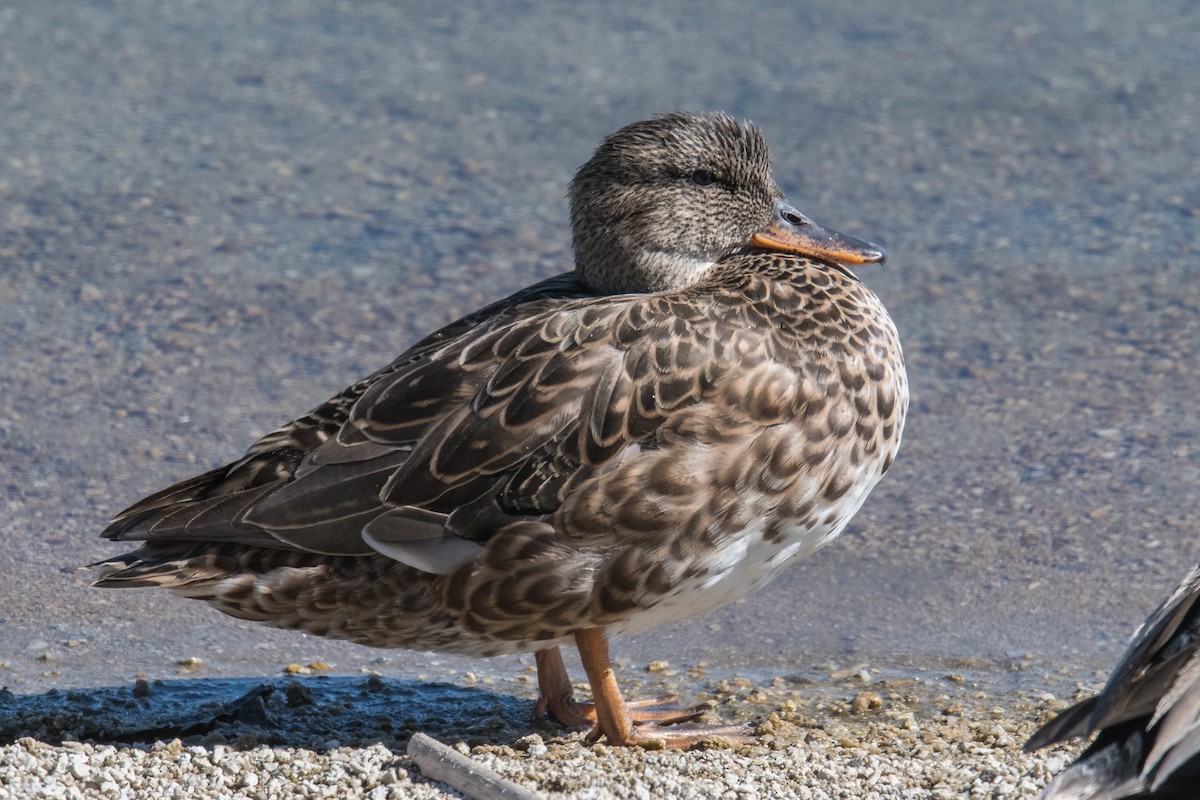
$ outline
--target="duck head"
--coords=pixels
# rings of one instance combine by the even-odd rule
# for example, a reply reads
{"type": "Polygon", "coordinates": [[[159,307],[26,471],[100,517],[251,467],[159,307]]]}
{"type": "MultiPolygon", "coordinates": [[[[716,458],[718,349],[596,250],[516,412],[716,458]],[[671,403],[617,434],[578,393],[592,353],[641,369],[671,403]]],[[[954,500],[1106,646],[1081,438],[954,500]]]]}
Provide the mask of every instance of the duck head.
{"type": "Polygon", "coordinates": [[[629,125],[606,138],[574,177],[570,189],[571,219],[577,276],[593,291],[604,293],[676,291],[693,283],[725,256],[755,247],[796,253],[844,265],[885,261],[884,251],[876,245],[819,226],[788,204],[771,175],[769,149],[759,129],[722,113],[699,115],[672,113],[629,125]]]}

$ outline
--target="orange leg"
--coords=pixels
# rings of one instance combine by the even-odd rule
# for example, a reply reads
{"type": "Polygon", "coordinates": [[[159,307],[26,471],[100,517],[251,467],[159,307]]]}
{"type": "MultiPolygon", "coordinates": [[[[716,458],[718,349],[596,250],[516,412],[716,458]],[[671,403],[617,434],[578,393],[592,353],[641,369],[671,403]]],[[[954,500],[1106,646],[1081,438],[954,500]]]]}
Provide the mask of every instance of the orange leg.
{"type": "Polygon", "coordinates": [[[534,719],[541,719],[549,710],[560,723],[569,727],[591,727],[596,715],[590,705],[576,702],[570,680],[558,648],[555,647],[535,652],[538,680],[539,694],[534,711],[534,719]]]}
{"type": "MultiPolygon", "coordinates": [[[[597,718],[595,704],[576,701],[570,680],[558,648],[554,647],[535,652],[535,659],[537,667],[539,694],[534,710],[534,719],[541,719],[548,712],[567,727],[592,727],[597,718]]],[[[708,711],[708,706],[703,705],[686,708],[679,706],[676,695],[625,702],[625,706],[633,723],[650,722],[665,724],[693,721],[708,711]]]]}
{"type": "MultiPolygon", "coordinates": [[[[703,740],[718,737],[740,741],[749,741],[744,726],[668,725],[665,719],[657,715],[643,721],[637,719],[637,712],[631,712],[621,695],[610,663],[607,639],[601,628],[581,630],[575,634],[576,644],[593,692],[593,710],[596,722],[587,740],[596,741],[603,736],[610,744],[687,748],[703,740]]],[[[684,710],[684,716],[675,715],[679,719],[695,719],[703,711],[684,710]]]]}

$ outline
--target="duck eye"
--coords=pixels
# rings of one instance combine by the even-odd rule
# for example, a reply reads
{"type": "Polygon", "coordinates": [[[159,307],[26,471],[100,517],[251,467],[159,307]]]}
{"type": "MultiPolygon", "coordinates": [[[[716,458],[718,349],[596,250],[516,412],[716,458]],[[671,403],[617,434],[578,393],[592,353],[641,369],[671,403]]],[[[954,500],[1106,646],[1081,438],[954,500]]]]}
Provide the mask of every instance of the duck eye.
{"type": "Polygon", "coordinates": [[[693,172],[690,177],[693,183],[700,186],[705,186],[713,184],[717,179],[714,173],[708,170],[701,169],[693,172]]]}

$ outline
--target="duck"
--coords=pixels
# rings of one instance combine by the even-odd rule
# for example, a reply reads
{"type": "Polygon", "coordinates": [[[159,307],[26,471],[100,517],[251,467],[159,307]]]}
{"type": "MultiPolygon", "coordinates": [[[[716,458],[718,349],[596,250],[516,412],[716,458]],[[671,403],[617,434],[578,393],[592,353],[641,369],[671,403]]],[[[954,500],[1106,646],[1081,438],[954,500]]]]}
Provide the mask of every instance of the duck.
{"type": "Polygon", "coordinates": [[[1200,674],[1200,565],[1195,567],[1135,632],[1129,646],[1101,691],[1058,713],[1030,737],[1024,748],[1030,752],[1057,743],[1098,734],[1078,758],[1043,790],[1039,800],[1118,800],[1122,798],[1155,798],[1159,800],[1195,800],[1200,790],[1200,674]]]}
{"type": "Polygon", "coordinates": [[[713,736],[739,737],[739,726],[697,723],[700,712],[665,698],[625,701],[610,661],[610,639],[702,614],[750,593],[839,535],[897,456],[908,403],[908,385],[898,332],[886,308],[850,267],[885,262],[883,248],[820,225],[790,205],[772,176],[770,151],[760,128],[722,113],[677,112],[629,124],[605,138],[569,184],[574,269],[520,290],[423,337],[389,364],[253,444],[243,457],[144,498],[116,516],[101,535],[138,548],[100,563],[99,588],[158,587],[205,602],[230,616],[377,647],[489,656],[533,652],[539,678],[535,712],[590,731],[588,741],[686,748],[713,736]],[[559,649],[576,646],[593,696],[577,702],[559,649]]]}

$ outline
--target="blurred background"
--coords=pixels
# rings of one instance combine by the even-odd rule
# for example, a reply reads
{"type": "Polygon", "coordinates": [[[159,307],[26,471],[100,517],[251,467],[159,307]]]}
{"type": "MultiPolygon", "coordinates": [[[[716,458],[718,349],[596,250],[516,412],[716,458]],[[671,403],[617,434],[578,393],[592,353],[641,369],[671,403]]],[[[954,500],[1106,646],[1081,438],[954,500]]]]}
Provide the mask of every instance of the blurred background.
{"type": "Polygon", "coordinates": [[[20,693],[175,675],[186,658],[201,658],[200,676],[255,676],[319,658],[348,674],[367,667],[398,676],[515,670],[530,659],[481,661],[369,649],[256,627],[164,593],[94,591],[84,565],[122,551],[96,537],[111,515],[153,490],[235,458],[259,435],[306,411],[444,322],[571,265],[565,186],[603,134],[657,112],[723,110],[759,124],[773,147],[776,178],[796,206],[822,223],[885,245],[890,261],[858,271],[891,309],[905,345],[912,387],[911,413],[899,461],[842,538],[750,598],[705,617],[617,642],[614,652],[627,665],[657,659],[773,674],[863,664],[905,672],[968,667],[996,684],[1089,681],[1112,665],[1133,629],[1200,557],[1200,193],[1196,131],[1200,128],[1200,10],[1194,2],[786,2],[452,3],[292,2],[253,6],[231,0],[47,3],[28,1],[0,5],[0,684],[20,693]]]}

